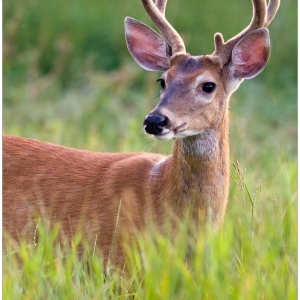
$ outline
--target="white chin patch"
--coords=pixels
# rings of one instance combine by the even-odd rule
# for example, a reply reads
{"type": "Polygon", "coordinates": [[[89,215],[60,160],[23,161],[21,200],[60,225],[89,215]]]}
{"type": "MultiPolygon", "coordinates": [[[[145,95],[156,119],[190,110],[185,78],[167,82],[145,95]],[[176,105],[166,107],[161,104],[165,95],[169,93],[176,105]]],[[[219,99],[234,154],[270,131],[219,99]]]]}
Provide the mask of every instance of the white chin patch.
{"type": "Polygon", "coordinates": [[[160,140],[169,140],[173,138],[174,138],[174,132],[172,131],[168,131],[168,132],[160,134],[161,135],[154,135],[154,137],[160,140]]]}
{"type": "Polygon", "coordinates": [[[189,136],[193,136],[201,133],[202,131],[186,130],[179,132],[174,135],[174,138],[184,138],[189,136]]]}
{"type": "Polygon", "coordinates": [[[161,135],[155,135],[155,139],[156,138],[160,140],[169,140],[173,138],[174,139],[179,139],[184,138],[189,136],[193,136],[201,133],[202,131],[186,130],[180,132],[174,133],[174,131],[169,131],[171,130],[164,129],[164,130],[161,135]]]}

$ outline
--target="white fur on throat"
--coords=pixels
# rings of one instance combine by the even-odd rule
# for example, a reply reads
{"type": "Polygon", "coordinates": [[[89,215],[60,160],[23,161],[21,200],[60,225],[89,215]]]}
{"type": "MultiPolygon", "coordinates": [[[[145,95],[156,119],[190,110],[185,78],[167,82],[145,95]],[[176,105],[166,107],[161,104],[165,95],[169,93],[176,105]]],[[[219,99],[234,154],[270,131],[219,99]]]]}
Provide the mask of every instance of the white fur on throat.
{"type": "Polygon", "coordinates": [[[182,147],[185,155],[192,156],[199,156],[208,157],[212,156],[216,152],[218,144],[219,139],[219,135],[217,131],[213,130],[206,130],[201,133],[200,134],[182,139],[182,147]]]}

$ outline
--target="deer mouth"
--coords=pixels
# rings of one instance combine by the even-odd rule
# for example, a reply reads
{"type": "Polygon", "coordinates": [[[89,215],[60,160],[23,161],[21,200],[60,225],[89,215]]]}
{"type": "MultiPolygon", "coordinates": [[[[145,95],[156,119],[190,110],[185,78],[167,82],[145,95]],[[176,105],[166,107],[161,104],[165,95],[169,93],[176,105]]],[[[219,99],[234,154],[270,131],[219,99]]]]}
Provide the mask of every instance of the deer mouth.
{"type": "Polygon", "coordinates": [[[165,127],[163,129],[161,133],[159,134],[155,134],[154,137],[160,140],[167,140],[181,138],[186,136],[188,135],[182,134],[186,131],[186,127],[187,123],[186,122],[182,124],[173,129],[169,129],[165,127]]]}

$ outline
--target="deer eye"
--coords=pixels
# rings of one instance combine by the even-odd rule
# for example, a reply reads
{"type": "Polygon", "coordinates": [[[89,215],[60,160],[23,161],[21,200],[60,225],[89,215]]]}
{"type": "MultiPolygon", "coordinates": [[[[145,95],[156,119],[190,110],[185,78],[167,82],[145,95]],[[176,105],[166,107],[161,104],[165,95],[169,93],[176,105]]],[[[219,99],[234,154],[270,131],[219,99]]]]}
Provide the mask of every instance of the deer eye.
{"type": "Polygon", "coordinates": [[[165,89],[166,85],[165,84],[165,80],[161,78],[160,78],[155,82],[159,82],[161,86],[162,89],[165,89]]]}
{"type": "Polygon", "coordinates": [[[207,93],[211,93],[215,90],[216,84],[213,82],[207,82],[202,85],[202,90],[207,93]]]}

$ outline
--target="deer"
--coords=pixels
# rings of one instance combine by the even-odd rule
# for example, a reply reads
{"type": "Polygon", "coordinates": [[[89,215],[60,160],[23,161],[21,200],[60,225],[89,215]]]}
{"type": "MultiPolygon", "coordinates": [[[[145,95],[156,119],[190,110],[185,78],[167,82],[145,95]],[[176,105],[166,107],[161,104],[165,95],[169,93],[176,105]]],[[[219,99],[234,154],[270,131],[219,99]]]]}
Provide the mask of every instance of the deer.
{"type": "Polygon", "coordinates": [[[122,241],[130,239],[135,231],[139,232],[147,228],[148,222],[153,221],[160,228],[164,223],[164,217],[170,213],[180,220],[188,209],[191,213],[191,218],[197,222],[203,219],[217,229],[224,218],[228,200],[229,178],[229,99],[244,80],[254,78],[264,69],[269,58],[270,50],[270,39],[267,27],[275,16],[280,4],[280,0],[270,0],[267,5],[266,0],[252,0],[253,15],[249,25],[234,37],[225,42],[221,33],[214,34],[214,53],[207,55],[193,56],[186,52],[185,45],[180,35],[165,18],[166,0],[141,0],[144,9],[158,29],[160,34],[147,25],[130,17],[125,17],[125,36],[128,49],[134,60],[145,70],[163,72],[158,81],[161,87],[159,104],[144,118],[143,127],[146,133],[159,140],[175,140],[172,153],[167,156],[151,153],[101,153],[75,149],[27,138],[3,135],[3,231],[12,239],[17,240],[23,238],[32,243],[36,226],[35,221],[37,215],[45,215],[53,222],[59,222],[62,231],[70,240],[78,229],[92,243],[97,236],[97,243],[104,261],[111,256],[113,241],[117,240],[114,262],[122,262],[125,256],[122,241]]]}

